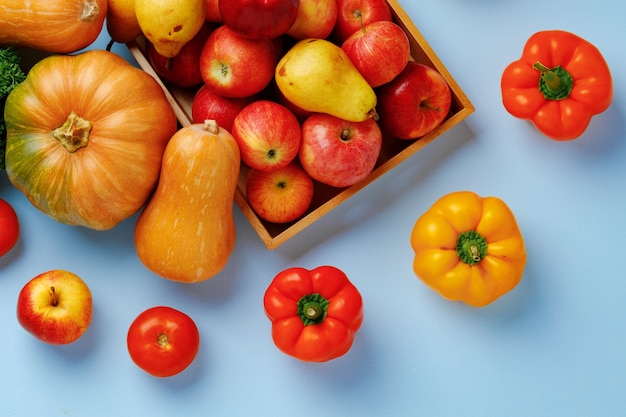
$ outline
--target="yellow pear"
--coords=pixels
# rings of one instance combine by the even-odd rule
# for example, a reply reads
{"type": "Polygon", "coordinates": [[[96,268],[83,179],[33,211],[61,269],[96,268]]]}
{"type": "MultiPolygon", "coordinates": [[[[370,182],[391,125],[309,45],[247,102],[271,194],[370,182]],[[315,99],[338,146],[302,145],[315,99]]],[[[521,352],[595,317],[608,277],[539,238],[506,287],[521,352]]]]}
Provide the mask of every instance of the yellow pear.
{"type": "Polygon", "coordinates": [[[378,119],[375,107],[377,103],[377,98],[373,89],[358,71],[344,52],[340,47],[327,40],[315,38],[309,38],[297,42],[281,59],[276,68],[275,77],[278,87],[287,100],[304,110],[329,114],[348,121],[360,122],[372,117],[378,119]]]}
{"type": "Polygon", "coordinates": [[[106,28],[113,41],[120,43],[127,43],[133,40],[142,33],[135,12],[135,0],[108,0],[107,14],[106,19],[106,28]]]}
{"type": "Polygon", "coordinates": [[[205,21],[205,0],[135,0],[135,12],[140,28],[148,40],[154,45],[157,52],[163,56],[169,58],[176,56],[182,47],[198,33],[205,21]]]}

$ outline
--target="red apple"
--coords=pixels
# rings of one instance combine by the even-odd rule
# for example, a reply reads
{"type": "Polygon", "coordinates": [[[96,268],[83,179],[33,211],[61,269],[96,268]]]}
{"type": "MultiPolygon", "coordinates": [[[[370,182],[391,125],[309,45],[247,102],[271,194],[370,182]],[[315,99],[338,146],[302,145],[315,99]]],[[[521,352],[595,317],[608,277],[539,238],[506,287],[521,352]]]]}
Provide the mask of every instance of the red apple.
{"type": "Polygon", "coordinates": [[[359,72],[372,87],[377,87],[390,81],[400,74],[407,64],[410,58],[410,45],[408,37],[402,28],[393,22],[389,21],[376,21],[365,26],[351,35],[341,46],[359,72]]]}
{"type": "Polygon", "coordinates": [[[446,119],[451,105],[451,91],[446,81],[441,74],[431,67],[420,63],[409,62],[404,70],[393,80],[377,89],[378,101],[377,108],[381,125],[385,131],[400,139],[415,139],[423,136],[433,130],[446,119]]]}
{"type": "Polygon", "coordinates": [[[219,9],[219,0],[205,0],[205,18],[207,22],[221,23],[222,21],[221,15],[219,9]]]}
{"type": "Polygon", "coordinates": [[[248,203],[260,218],[273,223],[285,223],[293,221],[303,216],[311,204],[314,193],[314,181],[295,161],[286,166],[271,172],[251,169],[248,174],[246,182],[246,192],[248,203]]]}
{"type": "Polygon", "coordinates": [[[336,0],[300,0],[297,15],[293,24],[287,32],[288,35],[297,40],[309,38],[316,38],[325,39],[331,34],[336,22],[337,16],[337,4],[336,0]]]}
{"type": "Polygon", "coordinates": [[[372,119],[368,119],[362,122],[351,122],[326,114],[319,113],[311,116],[302,123],[302,142],[299,153],[299,159],[306,172],[319,182],[335,187],[347,187],[355,184],[369,175],[374,168],[382,147],[382,133],[377,123],[372,119]]]}
{"type": "Polygon", "coordinates": [[[253,39],[267,39],[276,38],[286,33],[293,24],[296,18],[299,4],[299,0],[218,0],[219,9],[223,24],[245,37],[253,39]]]}
{"type": "Polygon", "coordinates": [[[206,40],[214,28],[211,24],[205,23],[197,34],[188,42],[183,46],[178,54],[170,58],[165,57],[158,53],[156,49],[152,43],[148,42],[147,49],[147,53],[150,63],[157,74],[164,80],[175,86],[186,88],[200,85],[203,81],[200,71],[199,61],[201,52],[206,40]]]}
{"type": "Polygon", "coordinates": [[[224,128],[230,132],[235,118],[240,111],[254,100],[254,96],[241,98],[232,98],[221,96],[215,93],[207,86],[203,85],[193,97],[191,110],[193,123],[202,123],[208,119],[212,119],[216,121],[220,127],[224,128]]]}
{"type": "Polygon", "coordinates": [[[247,106],[235,117],[231,132],[239,147],[242,161],[251,168],[266,171],[273,171],[284,167],[296,158],[300,146],[301,138],[300,124],[294,114],[284,106],[269,100],[257,100],[247,106]]]}
{"type": "Polygon", "coordinates": [[[379,21],[392,21],[393,18],[391,9],[386,0],[337,0],[338,13],[335,27],[331,35],[337,44],[341,45],[346,39],[358,30],[372,22],[379,21]]]}
{"type": "Polygon", "coordinates": [[[52,270],[41,274],[30,280],[22,289],[18,296],[17,311],[17,319],[22,327],[41,341],[51,344],[69,344],[80,338],[90,325],[92,314],[92,296],[88,287],[82,279],[73,273],[62,270],[52,270]]]}
{"type": "Polygon", "coordinates": [[[243,38],[227,27],[222,25],[213,31],[205,43],[200,54],[200,69],[204,82],[217,94],[227,97],[234,97],[238,98],[251,96],[263,90],[273,79],[275,67],[280,56],[281,48],[280,40],[260,39],[256,40],[243,38]]]}

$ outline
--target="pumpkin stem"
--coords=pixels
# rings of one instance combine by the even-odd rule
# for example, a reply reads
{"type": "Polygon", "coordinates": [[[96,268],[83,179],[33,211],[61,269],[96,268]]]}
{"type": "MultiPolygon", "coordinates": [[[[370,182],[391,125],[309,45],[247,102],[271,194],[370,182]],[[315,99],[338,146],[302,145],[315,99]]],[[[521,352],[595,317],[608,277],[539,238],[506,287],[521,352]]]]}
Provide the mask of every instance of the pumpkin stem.
{"type": "Polygon", "coordinates": [[[81,21],[94,21],[100,14],[100,8],[97,1],[93,0],[84,0],[83,9],[80,18],[81,21]]]}
{"type": "Polygon", "coordinates": [[[83,147],[87,146],[92,125],[90,121],[83,119],[74,112],[71,112],[64,124],[52,132],[52,135],[65,147],[68,152],[73,153],[83,147]]]}

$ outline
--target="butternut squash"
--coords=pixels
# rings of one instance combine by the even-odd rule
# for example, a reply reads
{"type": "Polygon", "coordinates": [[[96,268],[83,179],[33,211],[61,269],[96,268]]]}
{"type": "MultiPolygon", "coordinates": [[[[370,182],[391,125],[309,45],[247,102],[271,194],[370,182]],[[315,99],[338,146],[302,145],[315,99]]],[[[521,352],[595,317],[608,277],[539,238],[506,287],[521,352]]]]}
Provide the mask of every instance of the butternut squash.
{"type": "Polygon", "coordinates": [[[233,209],[234,199],[240,168],[240,153],[236,141],[228,131],[219,127],[215,121],[210,120],[202,124],[194,124],[180,128],[171,138],[165,150],[161,168],[161,174],[156,190],[138,218],[135,228],[135,244],[139,260],[152,272],[166,279],[187,283],[203,281],[213,277],[225,267],[235,244],[236,235],[233,209]]]}
{"type": "Polygon", "coordinates": [[[39,50],[54,53],[68,53],[77,51],[91,45],[97,38],[102,30],[107,12],[107,0],[66,0],[62,1],[40,0],[25,1],[21,0],[2,0],[0,7],[0,45],[10,45],[28,47],[39,50]]]}

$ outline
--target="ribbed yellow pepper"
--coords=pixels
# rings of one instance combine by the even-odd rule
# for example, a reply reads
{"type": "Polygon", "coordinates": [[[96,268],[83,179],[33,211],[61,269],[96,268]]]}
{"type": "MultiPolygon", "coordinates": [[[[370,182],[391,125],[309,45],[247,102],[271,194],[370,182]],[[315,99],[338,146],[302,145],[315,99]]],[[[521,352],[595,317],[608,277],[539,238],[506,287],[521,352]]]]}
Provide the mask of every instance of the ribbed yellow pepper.
{"type": "Polygon", "coordinates": [[[526,252],[523,238],[513,213],[503,201],[495,197],[481,197],[470,191],[461,191],[448,194],[441,198],[416,221],[411,236],[411,245],[415,253],[413,268],[416,275],[426,284],[446,299],[464,302],[471,306],[480,307],[487,305],[514,288],[521,279],[526,261],[526,252]]]}

